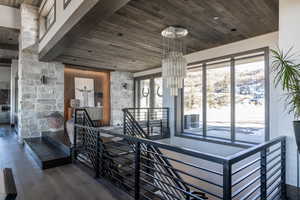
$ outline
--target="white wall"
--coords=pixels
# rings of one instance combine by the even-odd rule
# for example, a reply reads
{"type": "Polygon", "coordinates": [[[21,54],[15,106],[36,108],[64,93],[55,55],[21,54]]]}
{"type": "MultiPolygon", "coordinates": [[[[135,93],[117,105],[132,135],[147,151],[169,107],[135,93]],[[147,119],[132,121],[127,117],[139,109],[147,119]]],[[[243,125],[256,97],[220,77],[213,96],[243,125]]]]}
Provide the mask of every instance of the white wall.
{"type": "MultiPolygon", "coordinates": [[[[300,56],[299,58],[300,52],[300,0],[280,0],[279,27],[279,45],[280,49],[284,49],[285,51],[292,47],[295,54],[298,55],[298,61],[300,64],[300,56]]],[[[294,134],[292,126],[293,116],[286,113],[283,106],[279,106],[277,114],[280,121],[278,125],[278,133],[281,135],[286,135],[287,137],[287,183],[289,184],[296,185],[297,181],[296,170],[297,164],[296,159],[297,153],[297,149],[295,141],[294,134]]],[[[282,101],[280,105],[284,105],[282,101]]],[[[281,95],[280,91],[278,94],[281,95]]]]}
{"type": "Polygon", "coordinates": [[[0,11],[1,15],[0,20],[0,27],[5,27],[15,29],[19,29],[20,27],[20,14],[19,9],[14,8],[6,6],[0,5],[0,11]]]}

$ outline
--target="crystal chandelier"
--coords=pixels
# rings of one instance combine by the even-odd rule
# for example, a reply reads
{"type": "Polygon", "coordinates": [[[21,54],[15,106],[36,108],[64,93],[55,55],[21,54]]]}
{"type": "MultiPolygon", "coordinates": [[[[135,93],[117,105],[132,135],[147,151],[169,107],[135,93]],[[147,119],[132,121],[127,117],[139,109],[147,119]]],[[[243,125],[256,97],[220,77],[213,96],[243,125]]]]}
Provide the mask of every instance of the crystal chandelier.
{"type": "Polygon", "coordinates": [[[184,79],[186,76],[186,70],[187,62],[184,56],[185,50],[184,39],[188,33],[187,29],[181,27],[177,27],[171,26],[162,31],[163,41],[163,47],[162,70],[162,74],[163,78],[166,82],[167,87],[171,89],[170,90],[171,96],[178,96],[178,89],[182,88],[184,79]]]}

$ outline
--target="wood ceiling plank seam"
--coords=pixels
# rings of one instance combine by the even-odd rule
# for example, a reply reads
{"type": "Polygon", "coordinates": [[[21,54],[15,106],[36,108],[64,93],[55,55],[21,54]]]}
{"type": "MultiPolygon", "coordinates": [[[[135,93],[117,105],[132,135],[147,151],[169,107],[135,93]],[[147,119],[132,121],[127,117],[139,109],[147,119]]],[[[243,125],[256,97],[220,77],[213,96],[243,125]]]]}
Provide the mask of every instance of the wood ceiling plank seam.
{"type": "Polygon", "coordinates": [[[150,66],[143,67],[145,66],[137,67],[135,65],[134,69],[135,68],[134,70],[129,70],[127,69],[132,68],[132,65],[127,65],[122,63],[121,66],[122,67],[117,67],[113,66],[110,64],[99,64],[99,62],[90,62],[89,60],[83,61],[74,61],[71,59],[67,58],[64,56],[60,57],[57,59],[61,62],[76,65],[86,66],[88,65],[92,67],[95,67],[101,69],[108,69],[126,71],[135,72],[141,70],[143,70],[150,67],[150,66]]]}
{"type": "Polygon", "coordinates": [[[62,54],[64,55],[59,56],[58,59],[59,60],[68,60],[69,62],[73,61],[71,62],[79,62],[83,61],[89,63],[98,63],[99,65],[99,61],[103,64],[101,65],[106,65],[106,66],[111,68],[114,67],[112,64],[102,60],[96,60],[86,59],[84,58],[80,60],[78,60],[78,58],[74,56],[66,55],[62,54]]]}
{"type": "Polygon", "coordinates": [[[136,42],[132,40],[129,40],[123,37],[115,38],[111,38],[110,35],[104,35],[106,34],[102,32],[98,34],[97,33],[97,38],[93,38],[94,41],[101,40],[105,40],[111,44],[120,46],[121,48],[122,46],[130,49],[135,48],[135,49],[138,48],[140,50],[139,48],[143,49],[141,50],[149,51],[157,53],[161,53],[161,49],[157,48],[158,47],[149,48],[145,48],[145,46],[138,46],[140,45],[136,42]]]}
{"type": "MultiPolygon", "coordinates": [[[[123,53],[125,53],[122,55],[127,55],[128,58],[131,54],[131,57],[133,54],[133,59],[135,59],[148,58],[146,59],[149,63],[150,62],[153,60],[161,60],[161,56],[160,54],[158,55],[148,55],[150,54],[142,56],[140,56],[142,55],[137,53],[139,52],[131,52],[127,53],[127,51],[121,51],[120,53],[120,49],[118,52],[118,49],[111,47],[109,48],[111,49],[105,50],[94,50],[96,54],[97,53],[101,54],[103,55],[106,51],[108,52],[112,52],[115,57],[117,51],[118,54],[123,53]],[[135,54],[135,53],[139,55],[138,56],[136,55],[135,54]]],[[[72,48],[73,49],[69,50],[67,48],[68,52],[72,52],[73,50],[76,51],[72,48]]],[[[90,54],[92,53],[88,53],[88,51],[84,51],[87,53],[85,54],[90,54]]],[[[74,48],[77,49],[79,48],[74,48]]]]}
{"type": "Polygon", "coordinates": [[[138,10],[142,10],[146,13],[147,13],[151,16],[158,18],[162,18],[165,17],[158,12],[158,9],[160,6],[159,2],[158,4],[153,0],[152,0],[149,2],[146,0],[147,1],[140,0],[142,1],[130,1],[128,5],[128,8],[133,7],[137,9],[138,10]],[[153,9],[140,9],[145,7],[144,6],[144,5],[148,5],[149,7],[147,8],[151,7],[153,9]],[[153,10],[154,7],[157,10],[153,10]],[[146,3],[151,3],[150,5],[146,3]],[[157,4],[155,5],[152,4],[157,4]]]}
{"type": "MultiPolygon", "coordinates": [[[[243,24],[240,18],[234,17],[242,12],[240,11],[236,11],[233,13],[229,10],[227,6],[223,4],[218,3],[220,2],[214,2],[219,5],[215,7],[220,10],[218,11],[224,13],[223,16],[226,16],[221,20],[225,23],[230,27],[229,30],[230,32],[230,29],[235,28],[242,34],[245,38],[250,37],[249,32],[251,32],[251,28],[250,28],[243,24]]],[[[230,34],[230,33],[231,32],[227,33],[230,34]]]]}
{"type": "MultiPolygon", "coordinates": [[[[143,26],[141,25],[137,25],[139,26],[135,29],[131,27],[135,25],[130,25],[131,29],[129,31],[127,27],[126,30],[127,31],[134,32],[136,37],[141,36],[145,36],[149,35],[149,37],[153,37],[151,39],[151,43],[157,42],[157,47],[162,48],[161,43],[161,38],[160,31],[155,34],[153,34],[147,30],[143,30],[143,26]],[[138,32],[138,30],[140,31],[142,32],[138,32]],[[136,31],[133,31],[134,30],[136,31]]],[[[124,25],[124,22],[119,22],[119,24],[114,24],[114,25],[116,28],[116,32],[118,28],[123,27],[122,24],[124,25]]],[[[104,23],[102,25],[103,27],[99,29],[99,31],[103,30],[108,27],[109,22],[108,24],[104,23]]],[[[195,48],[189,47],[189,49],[193,50],[197,50],[195,48]]],[[[129,22],[130,20],[128,19],[125,21],[129,22]]],[[[140,38],[144,41],[145,41],[144,38],[140,38]]],[[[122,30],[120,31],[124,33],[124,30],[122,30]]],[[[125,35],[127,35],[126,33],[125,35]]],[[[194,45],[194,42],[193,43],[194,45]]]]}
{"type": "Polygon", "coordinates": [[[133,27],[129,28],[130,27],[125,27],[121,25],[116,24],[112,24],[108,25],[110,23],[105,23],[107,24],[103,24],[103,28],[95,28],[95,31],[97,31],[101,32],[106,29],[111,30],[112,33],[114,33],[114,38],[115,36],[117,38],[121,36],[116,35],[120,33],[124,34],[123,35],[122,37],[129,37],[139,39],[143,41],[145,41],[145,37],[150,38],[148,42],[151,42],[152,44],[156,44],[155,47],[161,47],[161,37],[160,33],[154,34],[149,32],[145,30],[143,30],[142,26],[137,28],[133,27]]]}
{"type": "MultiPolygon", "coordinates": [[[[142,57],[127,57],[130,55],[121,55],[119,51],[118,53],[112,52],[110,53],[106,51],[107,52],[101,52],[101,54],[99,54],[99,56],[94,55],[97,53],[92,53],[86,54],[86,51],[83,51],[78,49],[69,51],[67,48],[66,51],[65,50],[64,55],[72,55],[77,57],[81,57],[83,55],[87,58],[96,60],[101,57],[110,58],[120,62],[132,62],[130,61],[139,59],[139,62],[143,62],[143,64],[148,63],[149,63],[153,64],[153,60],[155,60],[155,59],[143,61],[140,60],[144,58],[142,57]]],[[[146,56],[145,58],[147,58],[146,56]]]]}
{"type": "MultiPolygon", "coordinates": [[[[207,34],[201,34],[203,33],[193,35],[195,34],[191,33],[190,36],[194,36],[195,37],[199,39],[197,40],[205,40],[210,37],[211,37],[211,34],[206,36],[207,37],[202,36],[207,34]],[[200,36],[203,38],[199,38],[199,34],[200,36]]],[[[158,23],[162,23],[161,20],[161,19],[154,18],[157,20],[160,20],[160,22],[158,23]]],[[[198,33],[202,30],[201,28],[200,31],[198,30],[197,29],[198,33]]],[[[191,49],[195,49],[195,47],[191,47],[191,49]]],[[[127,6],[126,7],[126,8],[131,6],[129,5],[127,6]]],[[[195,26],[191,25],[191,26],[196,27],[196,24],[195,26]]],[[[192,43],[190,44],[194,44],[196,43],[192,43]]],[[[135,18],[137,18],[136,16],[135,18]]]]}
{"type": "MultiPolygon", "coordinates": [[[[156,52],[142,49],[133,44],[128,44],[126,47],[126,49],[123,48],[124,45],[117,45],[115,42],[114,44],[110,43],[109,45],[101,46],[99,47],[102,47],[104,49],[110,50],[111,48],[115,50],[122,50],[126,51],[139,52],[139,54],[152,57],[156,57],[158,54],[160,57],[161,53],[162,52],[156,52]]],[[[94,39],[93,42],[96,43],[98,39],[94,39]]],[[[100,42],[101,44],[103,40],[99,40],[100,42]]],[[[94,49],[98,48],[96,47],[92,48],[94,49]]]]}
{"type": "Polygon", "coordinates": [[[250,2],[244,1],[245,7],[247,7],[247,10],[251,11],[251,13],[253,13],[251,18],[252,20],[250,21],[256,21],[252,23],[254,25],[259,27],[256,27],[262,30],[265,28],[269,29],[270,26],[272,26],[272,24],[270,24],[270,20],[268,20],[268,17],[264,14],[268,9],[261,0],[258,7],[257,2],[258,1],[254,0],[250,2]]]}
{"type": "Polygon", "coordinates": [[[264,1],[258,0],[254,0],[254,4],[255,4],[257,8],[259,8],[262,14],[262,19],[267,23],[264,23],[270,27],[270,28],[274,27],[278,28],[278,20],[271,20],[274,19],[278,19],[279,17],[279,9],[278,7],[277,9],[275,4],[272,5],[274,5],[273,7],[267,3],[267,2],[263,0],[264,1]]]}
{"type": "Polygon", "coordinates": [[[124,69],[130,71],[134,71],[160,66],[161,60],[161,49],[162,49],[160,32],[165,26],[177,24],[185,26],[189,29],[190,33],[186,40],[187,46],[189,53],[226,44],[251,37],[270,32],[270,30],[276,29],[276,12],[271,9],[277,6],[275,2],[268,4],[263,0],[262,8],[256,9],[258,5],[259,0],[253,0],[245,2],[242,0],[231,0],[230,2],[222,0],[190,0],[187,2],[180,0],[141,0],[130,2],[106,20],[99,24],[89,33],[80,39],[70,47],[80,49],[74,50],[68,50],[68,59],[72,61],[70,56],[79,57],[87,54],[86,58],[91,58],[91,61],[85,60],[84,61],[93,65],[103,66],[103,64],[117,67],[117,69],[124,69]],[[234,33],[230,30],[234,28],[238,29],[234,33]],[[216,16],[220,18],[218,20],[212,19],[216,16]],[[92,54],[87,52],[92,49],[92,54]],[[82,45],[81,49],[78,45],[82,45]]]}
{"type": "Polygon", "coordinates": [[[123,17],[119,15],[114,15],[113,19],[112,17],[109,22],[107,21],[102,24],[102,26],[106,24],[106,23],[110,24],[108,23],[114,24],[118,26],[124,27],[126,31],[130,31],[130,33],[133,26],[136,29],[134,30],[139,30],[145,34],[146,34],[152,37],[161,37],[157,35],[162,29],[152,28],[150,27],[148,23],[138,23],[135,19],[127,18],[123,17]]]}
{"type": "MultiPolygon", "coordinates": [[[[153,66],[154,63],[142,63],[141,65],[138,63],[126,62],[117,60],[112,58],[110,59],[104,58],[106,59],[99,58],[91,60],[92,59],[86,59],[86,57],[82,57],[81,61],[82,60],[84,60],[88,62],[96,62],[100,63],[105,64],[108,66],[114,67],[117,68],[121,67],[125,65],[131,67],[138,67],[138,68],[146,66],[149,67],[149,66],[153,66]]],[[[64,55],[66,54],[62,55],[65,56],[72,60],[72,61],[77,60],[78,60],[76,56],[68,55],[64,55]]]]}
{"type": "MultiPolygon", "coordinates": [[[[245,14],[245,13],[248,15],[241,15],[241,19],[242,17],[244,22],[245,21],[248,25],[248,26],[252,28],[252,29],[255,28],[258,30],[269,30],[267,29],[271,26],[270,25],[269,23],[262,23],[263,13],[264,12],[259,12],[259,6],[260,6],[263,4],[261,4],[258,6],[255,6],[255,0],[251,1],[236,1],[236,5],[240,5],[241,9],[243,7],[245,12],[242,13],[245,14]],[[243,2],[243,5],[242,4],[243,2]]],[[[253,32],[253,31],[254,30],[250,31],[253,32]]]]}
{"type": "MultiPolygon", "coordinates": [[[[200,26],[196,26],[200,23],[204,25],[203,29],[209,29],[213,31],[211,32],[210,33],[210,37],[214,36],[214,40],[218,38],[218,36],[214,30],[214,26],[206,23],[206,21],[202,19],[192,15],[190,12],[180,8],[181,7],[177,7],[174,2],[176,2],[179,0],[166,0],[164,1],[159,1],[161,2],[160,5],[163,9],[164,10],[168,10],[168,12],[163,12],[166,13],[166,16],[164,20],[171,20],[169,19],[175,20],[174,24],[176,24],[177,17],[179,20],[180,18],[180,22],[182,22],[186,25],[183,26],[195,27],[197,31],[197,28],[200,26]],[[168,5],[170,5],[169,7],[168,9],[168,5]],[[176,16],[176,18],[173,17],[176,16]]],[[[199,31],[203,33],[202,34],[206,35],[206,34],[200,27],[199,31]]]]}
{"type": "MultiPolygon", "coordinates": [[[[91,33],[95,32],[99,33],[103,32],[112,34],[113,37],[122,37],[124,34],[122,33],[127,33],[127,35],[133,35],[136,33],[140,33],[147,34],[147,36],[154,37],[159,37],[159,34],[158,36],[155,34],[151,33],[147,33],[147,31],[142,29],[142,27],[134,28],[136,27],[128,27],[128,25],[112,23],[108,22],[104,22],[100,27],[100,25],[94,28],[94,30],[89,33],[91,33]],[[119,35],[120,33],[123,34],[123,35],[119,35]]],[[[139,37],[141,37],[140,35],[139,37]]]]}

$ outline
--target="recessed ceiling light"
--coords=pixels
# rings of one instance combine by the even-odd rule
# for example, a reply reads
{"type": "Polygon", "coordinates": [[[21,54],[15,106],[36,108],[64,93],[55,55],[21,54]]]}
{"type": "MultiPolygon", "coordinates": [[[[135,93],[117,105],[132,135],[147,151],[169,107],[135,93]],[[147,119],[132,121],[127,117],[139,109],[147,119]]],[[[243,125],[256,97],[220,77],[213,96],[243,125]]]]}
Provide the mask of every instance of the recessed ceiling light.
{"type": "Polygon", "coordinates": [[[217,16],[213,17],[214,20],[218,20],[221,19],[217,16]]]}

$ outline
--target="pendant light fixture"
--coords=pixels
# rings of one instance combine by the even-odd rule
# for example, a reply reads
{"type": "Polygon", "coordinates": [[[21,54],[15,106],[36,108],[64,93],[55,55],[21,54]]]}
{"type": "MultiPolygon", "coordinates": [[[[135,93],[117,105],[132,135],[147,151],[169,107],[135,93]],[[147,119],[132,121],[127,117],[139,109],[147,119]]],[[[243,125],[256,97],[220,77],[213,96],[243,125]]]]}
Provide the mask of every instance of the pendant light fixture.
{"type": "Polygon", "coordinates": [[[184,42],[184,38],[188,35],[188,30],[184,28],[175,26],[170,26],[163,30],[161,34],[163,38],[163,47],[162,70],[162,74],[163,78],[166,82],[166,86],[170,89],[171,96],[178,96],[178,89],[182,88],[184,79],[186,76],[186,70],[187,62],[184,56],[186,50],[184,42]]]}

